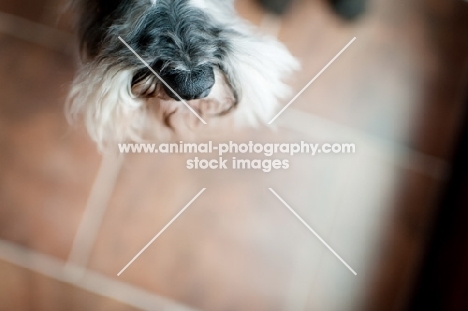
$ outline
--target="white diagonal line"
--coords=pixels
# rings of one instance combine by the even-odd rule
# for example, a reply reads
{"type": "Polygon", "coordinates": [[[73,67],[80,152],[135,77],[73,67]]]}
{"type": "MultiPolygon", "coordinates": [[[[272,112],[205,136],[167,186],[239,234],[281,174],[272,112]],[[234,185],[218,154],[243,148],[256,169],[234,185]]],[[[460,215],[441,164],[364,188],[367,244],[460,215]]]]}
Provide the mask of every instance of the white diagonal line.
{"type": "Polygon", "coordinates": [[[333,58],[311,81],[291,100],[282,110],[267,124],[271,124],[292,104],[312,83],[336,60],[356,39],[356,36],[333,58]]]}
{"type": "Polygon", "coordinates": [[[357,273],[339,256],[322,238],[304,221],[287,203],[271,188],[268,189],[288,208],[305,226],[323,243],[340,261],[355,275],[357,275],[357,273]]]}
{"type": "Polygon", "coordinates": [[[152,69],[144,59],[140,57],[138,53],[128,44],[119,36],[120,41],[125,44],[128,49],[143,63],[157,78],[170,90],[174,93],[181,102],[203,123],[206,125],[207,124],[195,111],[191,106],[187,104],[187,102],[180,97],[162,78],[152,69]]]}
{"type": "Polygon", "coordinates": [[[116,275],[119,276],[145,251],[165,230],[186,210],[206,189],[206,188],[203,188],[181,211],[174,216],[174,217],[151,241],[147,243],[145,247],[136,255],[135,254],[134,258],[116,275]]]}

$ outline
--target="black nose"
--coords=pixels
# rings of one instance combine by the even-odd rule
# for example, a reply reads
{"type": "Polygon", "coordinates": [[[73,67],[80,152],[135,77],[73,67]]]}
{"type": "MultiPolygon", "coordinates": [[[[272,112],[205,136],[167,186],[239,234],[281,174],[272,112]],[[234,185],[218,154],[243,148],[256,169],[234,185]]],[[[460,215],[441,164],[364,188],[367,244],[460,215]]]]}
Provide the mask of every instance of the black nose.
{"type": "MultiPolygon", "coordinates": [[[[172,70],[167,72],[161,73],[161,77],[183,100],[190,100],[204,98],[208,96],[215,82],[215,78],[213,68],[208,65],[203,65],[189,71],[179,70],[172,70]]],[[[163,84],[166,92],[170,97],[176,100],[180,99],[168,88],[163,84]]]]}

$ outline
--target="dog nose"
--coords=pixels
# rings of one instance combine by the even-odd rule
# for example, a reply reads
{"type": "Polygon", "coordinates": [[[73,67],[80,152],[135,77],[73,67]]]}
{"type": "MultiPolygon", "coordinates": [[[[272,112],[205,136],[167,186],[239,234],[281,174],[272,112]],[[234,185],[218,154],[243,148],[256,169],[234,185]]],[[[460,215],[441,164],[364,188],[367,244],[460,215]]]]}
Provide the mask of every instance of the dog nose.
{"type": "MultiPolygon", "coordinates": [[[[161,77],[182,99],[187,100],[200,99],[208,96],[215,82],[215,78],[213,68],[207,64],[202,66],[199,66],[190,71],[180,70],[173,70],[166,73],[162,73],[161,77]]],[[[178,101],[180,100],[167,86],[163,84],[166,92],[170,97],[178,101]]]]}

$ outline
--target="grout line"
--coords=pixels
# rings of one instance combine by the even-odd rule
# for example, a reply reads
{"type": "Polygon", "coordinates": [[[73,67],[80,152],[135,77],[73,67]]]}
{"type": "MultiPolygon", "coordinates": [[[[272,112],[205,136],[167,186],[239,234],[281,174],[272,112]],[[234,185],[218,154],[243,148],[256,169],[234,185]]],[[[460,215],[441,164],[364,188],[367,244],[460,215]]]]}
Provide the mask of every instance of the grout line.
{"type": "MultiPolygon", "coordinates": [[[[83,278],[77,282],[73,283],[74,286],[95,294],[119,301],[133,307],[145,310],[186,311],[195,311],[193,309],[161,296],[159,296],[144,289],[127,283],[110,278],[102,274],[88,270],[83,278]]],[[[29,270],[43,275],[61,282],[69,282],[70,280],[64,272],[64,268],[65,262],[54,257],[38,252],[29,249],[11,242],[0,239],[0,259],[4,261],[29,270]]],[[[82,268],[71,264],[70,268],[75,269],[80,269],[82,268]]]]}
{"type": "Polygon", "coordinates": [[[38,23],[10,14],[0,12],[0,32],[19,39],[60,52],[68,54],[74,53],[70,47],[73,46],[73,36],[66,32],[38,23]]]}
{"type": "Polygon", "coordinates": [[[444,180],[447,172],[448,164],[445,160],[410,148],[402,144],[381,138],[361,130],[337,123],[317,115],[299,110],[291,107],[280,120],[280,126],[294,131],[308,135],[313,134],[315,128],[319,128],[321,132],[332,132],[337,133],[351,142],[350,140],[358,146],[358,142],[370,145],[374,148],[379,151],[379,155],[398,166],[417,172],[430,177],[436,180],[444,180]]]}
{"type": "Polygon", "coordinates": [[[76,233],[65,270],[70,278],[76,280],[80,279],[85,273],[92,249],[95,243],[101,227],[102,223],[110,198],[112,194],[125,156],[103,156],[101,164],[94,182],[92,186],[81,222],[76,233]],[[78,265],[81,269],[71,268],[78,265]]]}
{"type": "MultiPolygon", "coordinates": [[[[310,131],[310,124],[320,124],[326,127],[333,127],[342,132],[348,132],[346,135],[350,133],[355,136],[363,138],[373,145],[376,145],[386,151],[392,151],[399,150],[400,156],[396,164],[400,166],[405,167],[429,176],[437,180],[443,179],[447,170],[448,163],[444,160],[437,157],[428,155],[412,149],[400,144],[386,141],[368,133],[330,121],[313,114],[292,108],[289,108],[291,114],[297,116],[296,120],[290,117],[279,121],[284,127],[310,135],[312,131],[310,131]],[[301,122],[305,119],[310,119],[303,122],[301,122]]],[[[264,14],[260,28],[266,32],[271,34],[276,37],[281,29],[281,21],[275,21],[269,14],[264,14]],[[271,25],[278,27],[276,33],[271,31],[271,25]]]]}
{"type": "Polygon", "coordinates": [[[162,229],[158,232],[156,236],[147,243],[140,252],[135,255],[131,261],[116,275],[119,276],[138,258],[155,240],[173,223],[190,205],[206,190],[206,188],[202,188],[202,189],[195,197],[180,210],[162,229]]]}

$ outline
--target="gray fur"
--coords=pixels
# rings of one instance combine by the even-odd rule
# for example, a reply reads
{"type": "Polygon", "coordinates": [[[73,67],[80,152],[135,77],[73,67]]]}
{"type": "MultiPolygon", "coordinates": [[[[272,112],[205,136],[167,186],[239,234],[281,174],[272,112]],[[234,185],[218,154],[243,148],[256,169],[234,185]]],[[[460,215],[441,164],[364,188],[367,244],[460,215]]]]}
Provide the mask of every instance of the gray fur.
{"type": "Polygon", "coordinates": [[[213,83],[207,80],[217,77],[210,95],[206,98],[188,102],[201,114],[206,113],[203,102],[215,103],[218,107],[212,117],[225,115],[236,110],[239,123],[255,124],[259,120],[265,121],[271,114],[277,103],[277,99],[287,94],[287,88],[282,82],[283,76],[297,67],[297,63],[284,47],[275,40],[256,33],[251,26],[236,15],[230,1],[209,0],[76,0],[74,7],[79,11],[78,30],[84,63],[75,81],[70,95],[69,110],[71,115],[85,113],[88,130],[93,138],[101,145],[107,141],[137,140],[147,131],[162,131],[161,126],[150,126],[156,123],[178,127],[166,119],[175,115],[188,113],[179,103],[160,96],[155,104],[154,98],[163,93],[160,82],[118,38],[122,37],[166,82],[175,76],[172,87],[176,90],[202,90],[213,83]],[[235,109],[239,103],[242,109],[235,109]]]}

